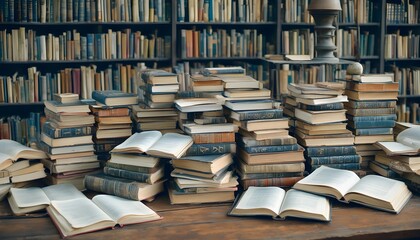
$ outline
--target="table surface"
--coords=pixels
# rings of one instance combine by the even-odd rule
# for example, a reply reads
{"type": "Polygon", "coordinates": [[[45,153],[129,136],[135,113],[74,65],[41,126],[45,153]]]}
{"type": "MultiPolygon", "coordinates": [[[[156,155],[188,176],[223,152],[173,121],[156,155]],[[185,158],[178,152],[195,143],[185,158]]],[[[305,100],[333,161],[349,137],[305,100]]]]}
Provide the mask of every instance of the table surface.
{"type": "MultiPolygon", "coordinates": [[[[144,239],[275,239],[327,239],[331,238],[354,239],[420,239],[420,196],[414,196],[398,215],[368,208],[355,204],[347,204],[332,200],[332,222],[321,222],[289,218],[283,221],[276,221],[268,217],[234,217],[226,215],[232,203],[189,205],[170,205],[166,192],[162,193],[152,202],[146,204],[164,218],[158,221],[126,226],[122,228],[108,229],[72,237],[72,239],[134,239],[134,237],[144,239]]],[[[43,213],[33,216],[20,217],[12,216],[6,199],[0,205],[0,239],[59,239],[59,234],[49,217],[43,213]]]]}

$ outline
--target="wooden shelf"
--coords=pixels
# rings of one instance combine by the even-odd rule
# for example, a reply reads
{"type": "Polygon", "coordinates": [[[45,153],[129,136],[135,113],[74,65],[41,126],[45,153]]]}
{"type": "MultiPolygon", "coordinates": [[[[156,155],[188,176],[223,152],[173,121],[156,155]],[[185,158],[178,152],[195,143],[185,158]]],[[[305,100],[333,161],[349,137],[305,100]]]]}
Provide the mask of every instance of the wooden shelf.
{"type": "Polygon", "coordinates": [[[378,60],[379,58],[379,56],[362,56],[358,58],[354,56],[343,56],[339,58],[343,59],[352,60],[358,60],[356,59],[363,60],[378,60]]]}
{"type": "Polygon", "coordinates": [[[99,25],[104,26],[138,26],[143,25],[147,26],[148,25],[152,26],[161,25],[168,25],[172,23],[169,21],[164,21],[162,22],[66,22],[52,23],[48,22],[44,23],[36,22],[0,22],[0,28],[3,27],[8,27],[6,28],[15,27],[49,27],[58,26],[62,27],[69,26],[95,26],[99,25]]]}
{"type": "Polygon", "coordinates": [[[205,58],[201,57],[196,57],[198,58],[181,58],[177,60],[180,61],[233,61],[237,60],[254,61],[260,61],[261,59],[262,58],[254,57],[209,57],[205,58]]]}
{"type": "Polygon", "coordinates": [[[211,25],[218,26],[263,26],[271,26],[276,25],[276,22],[177,22],[176,25],[181,26],[213,26],[211,25]]]}
{"type": "Polygon", "coordinates": [[[412,28],[416,28],[420,27],[420,23],[416,24],[400,23],[387,23],[386,25],[387,27],[396,28],[404,27],[404,28],[408,27],[412,28]]]}
{"type": "Polygon", "coordinates": [[[0,107],[11,107],[28,106],[40,106],[38,107],[44,106],[44,103],[42,102],[35,102],[31,103],[0,103],[0,107]]]}
{"type": "Polygon", "coordinates": [[[131,58],[129,59],[112,59],[94,60],[96,59],[90,60],[74,60],[46,61],[41,61],[43,60],[35,61],[0,61],[0,64],[7,64],[11,65],[15,64],[28,65],[50,64],[77,64],[108,63],[113,63],[140,62],[164,62],[172,60],[169,58],[131,58]]]}

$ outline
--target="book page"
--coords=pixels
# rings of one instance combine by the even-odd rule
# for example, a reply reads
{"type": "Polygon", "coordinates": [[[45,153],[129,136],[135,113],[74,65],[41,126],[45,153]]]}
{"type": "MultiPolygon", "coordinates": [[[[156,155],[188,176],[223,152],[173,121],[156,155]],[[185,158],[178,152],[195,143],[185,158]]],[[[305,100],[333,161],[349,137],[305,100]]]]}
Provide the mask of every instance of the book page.
{"type": "Polygon", "coordinates": [[[284,190],[278,187],[253,187],[251,186],[244,192],[235,208],[238,209],[253,209],[264,208],[269,209],[275,213],[279,215],[281,205],[284,198],[285,192],[284,190]]]}
{"type": "Polygon", "coordinates": [[[81,228],[95,224],[104,221],[114,221],[110,217],[97,206],[93,202],[87,198],[78,198],[76,199],[65,200],[59,201],[51,201],[51,206],[53,206],[56,211],[62,215],[73,228],[81,228]]]}
{"type": "Polygon", "coordinates": [[[419,149],[399,142],[378,142],[377,145],[378,145],[382,148],[384,148],[393,153],[406,153],[415,152],[419,149]]]}
{"type": "Polygon", "coordinates": [[[122,143],[114,148],[111,152],[145,152],[156,142],[160,139],[162,135],[161,132],[157,131],[146,131],[139,133],[135,133],[122,143]]]}
{"type": "Polygon", "coordinates": [[[412,127],[405,130],[398,134],[396,141],[403,144],[416,149],[419,150],[420,148],[420,126],[415,126],[417,127],[412,127]]]}
{"type": "Polygon", "coordinates": [[[61,184],[53,185],[42,188],[45,194],[50,200],[50,201],[57,200],[63,200],[79,198],[85,198],[87,197],[72,184],[66,183],[65,184],[61,184]]]}
{"type": "Polygon", "coordinates": [[[29,207],[41,205],[47,205],[51,204],[49,199],[41,188],[37,187],[32,187],[30,188],[12,188],[11,187],[10,192],[19,208],[29,207]]]}
{"type": "Polygon", "coordinates": [[[3,140],[0,140],[0,151],[4,154],[9,155],[11,159],[16,160],[19,158],[36,159],[42,158],[46,158],[47,157],[45,153],[39,150],[33,149],[25,146],[19,143],[12,140],[5,139],[1,139],[3,140]]]}
{"type": "Polygon", "coordinates": [[[2,163],[8,161],[9,159],[9,163],[8,164],[12,163],[10,162],[11,158],[10,156],[1,152],[0,153],[0,167],[2,163]]]}
{"type": "Polygon", "coordinates": [[[346,170],[335,169],[323,166],[317,169],[308,176],[299,181],[300,184],[327,186],[336,189],[343,196],[348,192],[350,188],[354,186],[360,179],[354,172],[346,170]]]}
{"type": "Polygon", "coordinates": [[[116,222],[118,222],[122,218],[129,215],[147,218],[151,216],[156,216],[157,214],[151,209],[139,201],[130,200],[110,195],[105,195],[101,194],[94,197],[92,201],[116,222]]]}
{"type": "MultiPolygon", "coordinates": [[[[325,197],[293,189],[292,189],[287,192],[281,207],[281,212],[292,210],[301,212],[306,213],[319,214],[317,215],[330,216],[330,207],[329,200],[325,197]]],[[[327,216],[326,219],[330,219],[327,216]]]]}
{"type": "Polygon", "coordinates": [[[192,138],[189,136],[176,133],[166,133],[166,134],[162,136],[162,138],[149,148],[149,151],[153,151],[172,154],[176,156],[183,151],[191,144],[192,144],[192,138]]]}

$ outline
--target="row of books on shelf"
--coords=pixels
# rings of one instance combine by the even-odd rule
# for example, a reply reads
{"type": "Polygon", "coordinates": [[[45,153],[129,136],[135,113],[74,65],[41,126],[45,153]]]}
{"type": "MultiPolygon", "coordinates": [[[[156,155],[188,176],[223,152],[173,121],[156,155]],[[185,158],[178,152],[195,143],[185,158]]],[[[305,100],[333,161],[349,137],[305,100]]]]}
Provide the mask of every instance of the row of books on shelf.
{"type": "Polygon", "coordinates": [[[29,22],[52,23],[91,22],[160,22],[170,21],[171,12],[170,1],[162,0],[148,0],[144,1],[138,0],[119,0],[115,1],[109,0],[61,0],[57,1],[51,0],[10,0],[3,3],[0,9],[0,22],[29,22]]]}
{"type": "Polygon", "coordinates": [[[417,1],[401,1],[397,2],[387,2],[386,5],[386,19],[387,23],[394,24],[401,24],[406,23],[411,24],[415,24],[419,23],[420,19],[419,11],[420,9],[420,3],[417,1]]]}
{"type": "Polygon", "coordinates": [[[243,29],[241,33],[235,29],[228,30],[224,29],[212,30],[212,28],[200,30],[189,30],[185,29],[181,30],[181,57],[185,58],[202,57],[200,58],[211,57],[262,57],[263,55],[274,51],[274,45],[265,38],[263,34],[258,33],[257,29],[243,29]]]}
{"type": "Polygon", "coordinates": [[[420,58],[420,36],[417,34],[409,31],[408,35],[402,35],[399,30],[395,33],[385,35],[385,50],[384,55],[385,59],[391,59],[395,58],[400,59],[413,59],[420,58]]]}
{"type": "Polygon", "coordinates": [[[65,32],[61,35],[55,36],[51,34],[45,35],[38,35],[33,29],[26,30],[24,26],[18,29],[0,31],[0,59],[4,61],[54,61],[77,60],[85,60],[122,59],[145,58],[168,58],[170,55],[170,49],[171,43],[170,36],[158,36],[157,31],[149,35],[143,35],[140,31],[132,32],[130,28],[122,31],[113,31],[110,29],[105,33],[89,33],[83,36],[75,30],[65,32]]]}
{"type": "Polygon", "coordinates": [[[371,33],[367,31],[363,32],[360,32],[356,29],[345,30],[340,28],[337,32],[337,57],[356,56],[375,56],[375,34],[371,33]]]}
{"type": "Polygon", "coordinates": [[[24,145],[32,145],[36,143],[39,138],[42,123],[45,119],[39,112],[35,113],[34,111],[29,114],[29,118],[22,118],[18,116],[12,116],[8,117],[0,118],[0,139],[10,139],[15,141],[24,145]]]}
{"type": "Polygon", "coordinates": [[[415,124],[420,124],[420,112],[419,103],[412,103],[410,104],[402,103],[397,106],[397,112],[396,110],[397,116],[397,121],[402,122],[407,122],[415,124]]]}
{"type": "Polygon", "coordinates": [[[310,55],[311,59],[313,58],[314,54],[314,33],[311,33],[309,29],[296,29],[294,30],[288,30],[282,32],[282,50],[283,54],[298,55],[310,55]]]}
{"type": "Polygon", "coordinates": [[[275,21],[275,6],[274,1],[264,0],[244,1],[246,0],[229,0],[225,1],[221,0],[188,0],[190,1],[177,0],[177,18],[178,22],[252,22],[262,22],[275,21]]]}
{"type": "Polygon", "coordinates": [[[420,95],[420,69],[416,68],[401,68],[393,65],[393,69],[395,78],[395,82],[399,82],[399,95],[403,96],[416,95],[420,95]]]}

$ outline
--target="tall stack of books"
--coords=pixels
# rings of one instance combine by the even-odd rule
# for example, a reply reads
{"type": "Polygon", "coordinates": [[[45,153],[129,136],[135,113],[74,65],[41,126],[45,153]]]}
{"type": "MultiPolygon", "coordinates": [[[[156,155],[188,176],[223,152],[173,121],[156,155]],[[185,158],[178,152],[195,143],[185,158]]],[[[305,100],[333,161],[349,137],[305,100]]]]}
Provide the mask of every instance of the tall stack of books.
{"type": "Polygon", "coordinates": [[[397,117],[395,108],[398,92],[398,83],[393,81],[393,76],[389,74],[372,74],[370,75],[348,75],[346,84],[346,94],[350,100],[344,105],[347,110],[348,126],[355,136],[355,143],[357,152],[362,158],[361,164],[366,170],[370,162],[374,160],[375,154],[379,151],[372,144],[378,141],[393,141],[393,129],[397,117]]]}
{"type": "Polygon", "coordinates": [[[39,161],[48,157],[43,151],[42,151],[25,146],[13,140],[4,139],[0,141],[0,200],[4,197],[11,185],[14,187],[23,187],[30,186],[38,179],[42,179],[46,177],[43,164],[39,161]]]}
{"type": "Polygon", "coordinates": [[[234,123],[240,129],[236,137],[237,143],[236,166],[242,187],[246,189],[250,186],[291,186],[303,177],[304,163],[303,150],[299,147],[295,138],[288,135],[288,118],[283,118],[283,108],[273,108],[273,102],[270,98],[271,94],[270,90],[262,88],[258,81],[250,77],[244,75],[242,76],[229,77],[221,76],[225,83],[224,93],[225,105],[225,113],[230,122],[234,123]]]}
{"type": "Polygon", "coordinates": [[[132,134],[132,122],[130,116],[130,111],[129,106],[137,104],[137,95],[115,90],[106,90],[104,91],[94,91],[92,94],[93,99],[95,99],[97,103],[96,105],[91,105],[90,107],[95,117],[95,126],[93,131],[95,147],[95,153],[100,161],[107,161],[110,157],[110,151],[116,146],[120,144],[132,134]]]}
{"type": "Polygon", "coordinates": [[[152,200],[154,196],[163,191],[165,179],[164,159],[175,158],[179,158],[184,155],[189,146],[192,144],[192,139],[188,136],[175,133],[169,133],[163,134],[158,131],[144,131],[132,135],[125,141],[113,149],[111,154],[111,158],[106,164],[103,173],[95,174],[86,176],[85,180],[86,188],[97,191],[135,200],[152,200]]]}
{"type": "Polygon", "coordinates": [[[132,117],[136,131],[140,132],[141,131],[156,130],[168,132],[172,132],[176,131],[177,115],[174,115],[174,102],[176,94],[179,89],[178,79],[176,74],[162,70],[150,69],[142,71],[141,75],[143,82],[139,88],[138,94],[139,92],[140,106],[133,106],[132,117]]]}
{"type": "MultiPolygon", "coordinates": [[[[183,98],[175,100],[175,106],[180,112],[180,120],[179,124],[181,128],[186,133],[193,139],[193,143],[186,153],[187,155],[179,159],[173,159],[172,162],[174,169],[171,173],[172,179],[169,186],[169,193],[170,199],[172,204],[193,203],[228,202],[234,200],[234,193],[237,189],[238,182],[231,168],[229,168],[232,163],[232,152],[236,151],[235,142],[235,127],[232,123],[227,123],[223,114],[222,105],[219,99],[208,97],[210,98],[191,97],[193,98],[183,98]]],[[[198,96],[191,92],[190,96],[198,96]]]]}
{"type": "Polygon", "coordinates": [[[356,154],[356,150],[354,146],[354,136],[346,127],[346,117],[343,102],[347,102],[347,96],[343,95],[344,89],[344,85],[340,83],[323,82],[315,84],[289,84],[288,88],[291,94],[296,97],[296,101],[300,104],[295,110],[296,124],[295,135],[299,144],[305,147],[306,169],[311,172],[323,165],[335,168],[351,170],[360,170],[360,156],[356,154]]]}
{"type": "Polygon", "coordinates": [[[42,162],[48,170],[47,183],[50,184],[71,183],[80,190],[84,190],[83,179],[86,174],[95,171],[99,168],[99,162],[93,152],[92,127],[95,121],[87,104],[79,100],[78,94],[55,94],[55,101],[45,101],[45,113],[47,120],[42,127],[40,146],[48,155],[50,159],[43,159],[42,162]]]}

